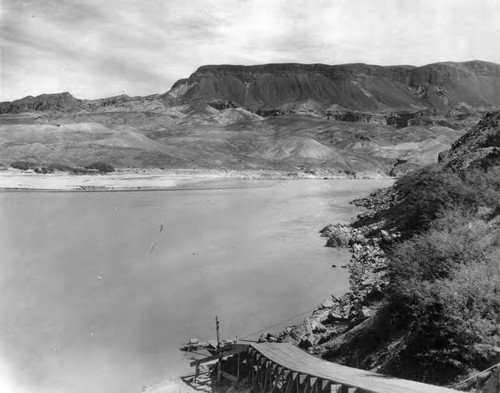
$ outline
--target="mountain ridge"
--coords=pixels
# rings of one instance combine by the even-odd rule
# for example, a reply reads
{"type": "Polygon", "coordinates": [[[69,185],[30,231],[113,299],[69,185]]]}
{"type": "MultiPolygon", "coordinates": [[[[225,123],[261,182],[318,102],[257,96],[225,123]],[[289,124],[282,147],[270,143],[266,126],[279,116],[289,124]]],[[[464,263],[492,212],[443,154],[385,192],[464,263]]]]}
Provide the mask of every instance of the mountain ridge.
{"type": "Polygon", "coordinates": [[[335,65],[290,63],[273,63],[247,66],[226,64],[201,66],[187,78],[176,81],[168,92],[143,96],[133,96],[121,95],[90,100],[76,98],[68,92],[25,97],[17,100],[0,102],[0,113],[19,113],[30,111],[58,110],[62,111],[97,110],[110,105],[119,105],[127,102],[156,100],[166,106],[186,103],[199,107],[217,100],[228,101],[251,111],[268,110],[291,110],[309,101],[320,113],[335,105],[351,111],[374,112],[401,110],[413,111],[428,110],[444,113],[464,106],[482,110],[492,110],[500,107],[500,65],[485,61],[474,60],[463,62],[439,62],[422,66],[402,65],[385,66],[357,63],[335,65]]]}

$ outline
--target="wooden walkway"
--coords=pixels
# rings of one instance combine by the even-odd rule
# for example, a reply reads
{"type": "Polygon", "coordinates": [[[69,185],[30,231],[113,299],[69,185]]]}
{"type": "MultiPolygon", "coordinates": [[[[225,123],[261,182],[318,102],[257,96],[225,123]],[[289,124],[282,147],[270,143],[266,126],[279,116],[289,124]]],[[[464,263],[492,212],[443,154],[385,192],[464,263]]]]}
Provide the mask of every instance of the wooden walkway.
{"type": "Polygon", "coordinates": [[[221,349],[219,353],[191,362],[191,366],[196,366],[195,380],[197,376],[200,364],[213,361],[218,361],[218,382],[222,377],[237,383],[243,381],[251,384],[263,393],[433,393],[460,393],[456,390],[397,378],[368,371],[340,365],[317,358],[289,343],[250,343],[246,344],[231,344],[221,349]],[[224,363],[233,365],[233,370],[225,369],[224,363]],[[236,359],[231,362],[224,362],[228,358],[236,359]]]}
{"type": "Polygon", "coordinates": [[[268,392],[281,391],[287,393],[366,392],[379,393],[444,393],[459,392],[455,390],[392,377],[367,371],[340,365],[319,359],[288,343],[253,343],[248,345],[248,352],[249,378],[253,385],[260,388],[262,392],[268,392]]]}

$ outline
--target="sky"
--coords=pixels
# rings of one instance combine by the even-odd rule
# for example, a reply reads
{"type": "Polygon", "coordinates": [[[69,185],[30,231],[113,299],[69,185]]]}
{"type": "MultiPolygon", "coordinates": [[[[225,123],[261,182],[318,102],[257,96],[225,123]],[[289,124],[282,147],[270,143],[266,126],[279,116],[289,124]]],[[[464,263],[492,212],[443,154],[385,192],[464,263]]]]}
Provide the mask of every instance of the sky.
{"type": "Polygon", "coordinates": [[[422,65],[440,61],[463,61],[476,59],[500,63],[500,53],[497,49],[500,38],[500,0],[185,0],[0,0],[0,101],[14,100],[30,95],[68,91],[78,98],[101,98],[125,93],[132,96],[167,92],[176,80],[187,77],[200,66],[208,64],[239,64],[246,65],[287,62],[337,64],[359,62],[384,65],[393,64],[422,65]]]}

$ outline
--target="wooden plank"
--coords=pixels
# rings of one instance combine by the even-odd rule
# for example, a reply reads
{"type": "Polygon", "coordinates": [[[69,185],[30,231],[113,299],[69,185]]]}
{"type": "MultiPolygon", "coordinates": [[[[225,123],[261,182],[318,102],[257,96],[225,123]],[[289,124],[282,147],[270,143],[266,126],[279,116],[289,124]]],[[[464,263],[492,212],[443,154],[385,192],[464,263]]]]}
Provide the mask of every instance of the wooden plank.
{"type": "Polygon", "coordinates": [[[251,343],[250,345],[268,359],[288,369],[304,375],[309,375],[330,381],[339,385],[344,385],[369,391],[375,393],[457,393],[457,390],[425,384],[413,381],[400,379],[367,371],[344,366],[322,360],[313,356],[302,350],[288,343],[251,343]]]}

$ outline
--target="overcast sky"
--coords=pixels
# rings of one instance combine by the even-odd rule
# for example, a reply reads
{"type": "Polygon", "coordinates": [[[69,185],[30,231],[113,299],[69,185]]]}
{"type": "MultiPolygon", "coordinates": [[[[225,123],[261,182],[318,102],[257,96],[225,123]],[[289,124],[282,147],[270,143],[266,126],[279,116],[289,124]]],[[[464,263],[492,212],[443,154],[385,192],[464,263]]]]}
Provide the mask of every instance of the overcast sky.
{"type": "Polygon", "coordinates": [[[142,95],[167,92],[176,80],[187,77],[203,64],[252,64],[288,62],[335,64],[357,62],[376,64],[406,64],[421,65],[439,61],[461,61],[477,59],[500,63],[498,47],[500,40],[500,0],[186,0],[0,0],[0,73],[0,101],[17,99],[29,95],[69,91],[78,98],[97,98],[121,94],[142,95]]]}

